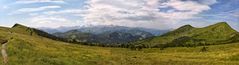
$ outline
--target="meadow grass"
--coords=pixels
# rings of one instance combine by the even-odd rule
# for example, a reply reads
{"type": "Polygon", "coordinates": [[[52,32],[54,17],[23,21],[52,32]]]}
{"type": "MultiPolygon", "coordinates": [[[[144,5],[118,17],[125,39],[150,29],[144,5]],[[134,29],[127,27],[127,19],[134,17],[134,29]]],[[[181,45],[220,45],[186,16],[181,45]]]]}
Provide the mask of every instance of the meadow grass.
{"type": "MultiPolygon", "coordinates": [[[[143,49],[140,51],[131,50],[126,48],[117,48],[103,47],[89,46],[67,43],[53,40],[38,36],[33,36],[12,32],[13,33],[8,32],[6,32],[5,28],[4,30],[0,30],[0,37],[4,37],[4,38],[8,39],[12,37],[13,39],[9,40],[8,44],[8,48],[7,50],[9,61],[8,65],[238,65],[239,63],[239,43],[235,43],[219,45],[215,45],[207,46],[207,51],[203,52],[200,50],[204,47],[203,46],[193,47],[175,47],[167,48],[163,50],[161,50],[158,48],[151,48],[143,49]]],[[[2,61],[2,57],[0,57],[0,61],[2,61]]],[[[1,62],[0,62],[1,65],[3,63],[1,62]]]]}

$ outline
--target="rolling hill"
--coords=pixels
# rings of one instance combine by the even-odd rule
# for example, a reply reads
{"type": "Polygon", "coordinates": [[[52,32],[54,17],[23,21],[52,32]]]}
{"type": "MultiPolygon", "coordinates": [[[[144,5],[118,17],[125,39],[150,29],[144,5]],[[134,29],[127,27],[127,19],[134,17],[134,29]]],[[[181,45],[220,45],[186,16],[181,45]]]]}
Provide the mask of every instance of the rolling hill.
{"type": "MultiPolygon", "coordinates": [[[[20,27],[19,26],[18,31],[11,28],[0,27],[0,42],[5,41],[3,40],[8,40],[7,50],[8,56],[9,62],[8,60],[8,65],[238,65],[239,54],[238,51],[239,43],[228,44],[220,45],[215,45],[207,46],[207,51],[205,52],[201,52],[202,46],[194,47],[174,47],[161,50],[157,48],[146,48],[140,51],[137,51],[124,48],[97,47],[93,46],[89,46],[74,44],[67,43],[50,39],[42,36],[37,35],[36,36],[34,31],[34,35],[29,34],[25,27],[20,27]]],[[[0,56],[0,61],[2,61],[2,56],[0,56]]],[[[1,62],[0,62],[1,65],[3,63],[1,62]]]]}
{"type": "Polygon", "coordinates": [[[62,41],[66,41],[64,39],[57,37],[46,32],[33,28],[28,27],[20,24],[14,24],[16,25],[12,26],[13,27],[8,29],[12,32],[14,32],[24,34],[34,36],[40,36],[55,40],[62,41]]]}
{"type": "Polygon", "coordinates": [[[149,40],[140,41],[137,43],[140,43],[151,46],[159,46],[163,44],[165,44],[171,46],[191,46],[208,45],[221,44],[230,43],[238,41],[238,39],[234,39],[238,36],[238,32],[230,27],[226,22],[219,22],[221,23],[216,23],[216,24],[201,28],[196,28],[190,25],[186,25],[179,28],[173,31],[171,31],[167,33],[160,36],[155,37],[149,40]],[[234,40],[232,41],[233,38],[234,40]]]}

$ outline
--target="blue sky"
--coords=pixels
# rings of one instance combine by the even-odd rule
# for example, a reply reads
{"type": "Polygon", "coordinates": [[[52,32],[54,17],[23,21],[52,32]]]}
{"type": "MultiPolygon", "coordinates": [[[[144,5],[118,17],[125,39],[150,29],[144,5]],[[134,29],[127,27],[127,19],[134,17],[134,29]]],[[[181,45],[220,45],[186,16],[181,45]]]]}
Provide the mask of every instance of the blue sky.
{"type": "Polygon", "coordinates": [[[239,0],[0,0],[0,26],[5,26],[9,27],[16,23],[23,24],[32,27],[44,27],[55,28],[63,26],[80,26],[103,25],[116,25],[134,27],[142,27],[160,29],[170,29],[179,27],[186,24],[190,24],[196,27],[202,27],[213,24],[219,22],[225,21],[229,23],[235,29],[239,30],[239,0]]]}

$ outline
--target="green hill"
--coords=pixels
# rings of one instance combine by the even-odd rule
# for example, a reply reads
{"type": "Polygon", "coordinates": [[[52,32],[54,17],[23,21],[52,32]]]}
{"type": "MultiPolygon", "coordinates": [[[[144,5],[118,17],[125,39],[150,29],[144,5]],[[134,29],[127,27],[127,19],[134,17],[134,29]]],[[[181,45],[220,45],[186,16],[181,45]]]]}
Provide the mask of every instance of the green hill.
{"type": "Polygon", "coordinates": [[[12,28],[8,29],[12,32],[14,32],[27,35],[34,36],[40,36],[55,40],[63,41],[67,41],[61,38],[59,38],[53,35],[49,34],[46,32],[33,28],[28,27],[20,24],[15,24],[12,28]]]}
{"type": "Polygon", "coordinates": [[[153,46],[159,46],[163,44],[167,44],[171,46],[193,46],[204,45],[221,44],[235,42],[239,40],[236,40],[230,41],[233,37],[234,36],[238,34],[238,32],[233,29],[225,22],[221,22],[219,23],[205,27],[201,28],[197,28],[193,27],[190,25],[186,25],[179,28],[173,31],[167,33],[161,36],[156,37],[152,39],[144,41],[141,41],[141,43],[146,45],[153,46]]]}
{"type": "MultiPolygon", "coordinates": [[[[238,46],[239,48],[239,43],[228,44],[222,45],[214,45],[208,46],[204,52],[200,51],[205,47],[197,46],[199,47],[189,47],[191,48],[183,47],[177,47],[169,48],[162,50],[161,50],[157,48],[149,48],[138,51],[122,48],[98,47],[93,46],[89,46],[73,44],[57,41],[49,39],[45,37],[34,35],[30,35],[22,30],[25,30],[25,27],[21,28],[18,28],[19,31],[14,31],[10,28],[8,28],[0,27],[0,42],[8,41],[7,50],[8,56],[9,62],[8,60],[8,65],[238,65],[239,63],[239,51],[238,46]]],[[[0,56],[0,61],[3,61],[2,60],[2,56],[0,56]]],[[[2,62],[0,62],[1,65],[3,65],[2,62]]]]}

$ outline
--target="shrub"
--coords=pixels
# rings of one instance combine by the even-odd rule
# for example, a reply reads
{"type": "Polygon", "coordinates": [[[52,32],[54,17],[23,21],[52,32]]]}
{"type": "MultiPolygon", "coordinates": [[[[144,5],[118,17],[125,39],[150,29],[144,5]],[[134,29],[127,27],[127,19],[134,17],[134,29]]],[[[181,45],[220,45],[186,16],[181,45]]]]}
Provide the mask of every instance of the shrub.
{"type": "Polygon", "coordinates": [[[208,51],[208,47],[203,47],[201,50],[201,52],[205,52],[208,51]]]}

